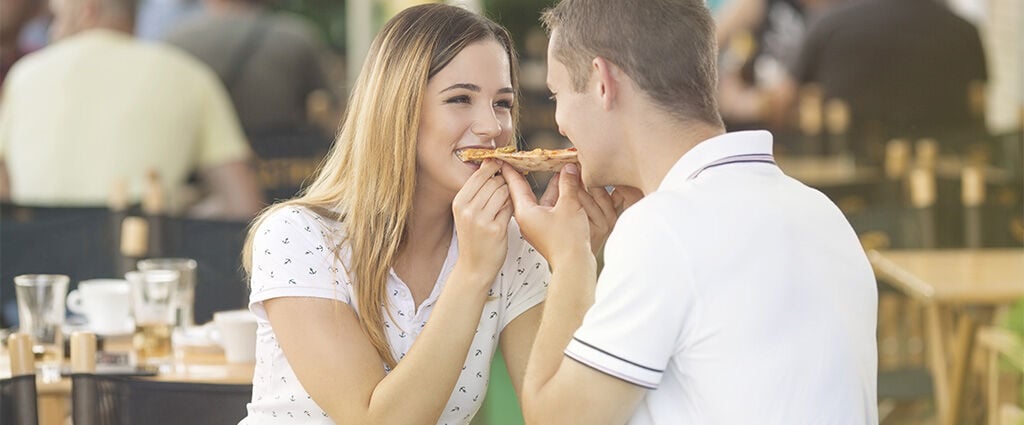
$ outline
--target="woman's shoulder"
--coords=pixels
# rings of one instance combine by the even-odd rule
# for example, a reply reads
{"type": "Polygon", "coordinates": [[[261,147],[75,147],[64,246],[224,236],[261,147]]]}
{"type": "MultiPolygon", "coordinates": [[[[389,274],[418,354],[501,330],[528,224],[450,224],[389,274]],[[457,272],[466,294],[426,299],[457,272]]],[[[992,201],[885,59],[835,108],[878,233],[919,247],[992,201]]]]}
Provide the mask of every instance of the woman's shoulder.
{"type": "Polygon", "coordinates": [[[270,211],[262,218],[254,231],[254,240],[258,241],[267,237],[286,238],[296,238],[319,242],[332,241],[337,245],[343,238],[341,223],[334,218],[327,216],[330,212],[323,210],[317,210],[303,205],[285,205],[270,211]]]}

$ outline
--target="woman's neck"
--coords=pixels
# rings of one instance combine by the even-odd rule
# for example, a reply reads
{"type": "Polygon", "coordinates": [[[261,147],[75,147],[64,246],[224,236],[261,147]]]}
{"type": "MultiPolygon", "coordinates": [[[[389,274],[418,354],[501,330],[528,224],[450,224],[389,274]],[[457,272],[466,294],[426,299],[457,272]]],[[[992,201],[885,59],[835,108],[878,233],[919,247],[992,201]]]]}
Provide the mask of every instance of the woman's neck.
{"type": "Polygon", "coordinates": [[[450,247],[454,225],[450,202],[438,202],[436,197],[432,198],[414,195],[412,212],[407,223],[403,242],[392,266],[397,275],[404,281],[412,293],[417,308],[429,296],[441,272],[450,247]]]}

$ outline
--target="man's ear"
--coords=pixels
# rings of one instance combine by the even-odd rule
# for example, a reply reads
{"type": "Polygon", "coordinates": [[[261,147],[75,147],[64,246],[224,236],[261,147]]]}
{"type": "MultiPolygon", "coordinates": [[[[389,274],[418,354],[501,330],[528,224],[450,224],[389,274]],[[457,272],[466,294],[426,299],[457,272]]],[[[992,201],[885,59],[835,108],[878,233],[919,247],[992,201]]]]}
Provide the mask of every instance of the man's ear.
{"type": "Polygon", "coordinates": [[[605,110],[609,110],[613,107],[620,92],[622,82],[620,80],[623,75],[620,69],[614,64],[602,57],[595,57],[592,62],[592,67],[596,82],[595,90],[602,100],[602,105],[605,110]]]}

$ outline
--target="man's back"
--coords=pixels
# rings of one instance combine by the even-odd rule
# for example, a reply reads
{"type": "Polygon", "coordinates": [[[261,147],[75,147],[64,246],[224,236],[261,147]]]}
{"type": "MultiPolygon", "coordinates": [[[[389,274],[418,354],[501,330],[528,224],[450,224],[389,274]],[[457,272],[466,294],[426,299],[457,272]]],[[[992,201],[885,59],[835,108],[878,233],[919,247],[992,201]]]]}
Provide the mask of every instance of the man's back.
{"type": "Polygon", "coordinates": [[[167,41],[190,53],[213,69],[228,84],[243,127],[249,132],[284,126],[297,126],[306,122],[306,99],[314,90],[328,90],[328,83],[319,61],[319,46],[308,23],[297,18],[284,14],[255,11],[196,15],[168,34],[167,41]],[[236,67],[240,67],[236,75],[228,75],[236,67]]]}
{"type": "Polygon", "coordinates": [[[147,171],[154,168],[172,188],[184,183],[190,172],[246,158],[249,152],[233,111],[223,89],[211,72],[184,54],[169,48],[137,42],[127,35],[116,31],[96,29],[77,34],[27,58],[16,66],[5,87],[5,96],[0,115],[0,153],[10,175],[12,200],[18,203],[45,205],[104,205],[116,180],[125,178],[132,194],[138,196],[147,171]]]}
{"type": "Polygon", "coordinates": [[[854,233],[836,206],[820,193],[784,175],[775,165],[763,163],[772,150],[767,133],[738,133],[704,141],[679,161],[657,191],[627,210],[616,225],[605,254],[606,266],[598,282],[595,304],[566,352],[569,356],[633,383],[650,388],[630,424],[808,424],[812,423],[853,424],[877,423],[875,325],[877,294],[872,271],[854,233]],[[589,354],[579,348],[585,344],[616,357],[589,354]],[[760,144],[761,151],[745,149],[760,144]]]}
{"type": "Polygon", "coordinates": [[[800,83],[815,82],[822,84],[826,97],[837,97],[850,103],[857,127],[869,122],[886,130],[885,137],[932,137],[945,138],[952,132],[961,133],[977,130],[980,123],[972,120],[967,101],[969,83],[976,81],[983,82],[986,78],[986,63],[980,39],[974,27],[934,0],[862,0],[839,6],[813,25],[794,69],[794,76],[800,83]]]}

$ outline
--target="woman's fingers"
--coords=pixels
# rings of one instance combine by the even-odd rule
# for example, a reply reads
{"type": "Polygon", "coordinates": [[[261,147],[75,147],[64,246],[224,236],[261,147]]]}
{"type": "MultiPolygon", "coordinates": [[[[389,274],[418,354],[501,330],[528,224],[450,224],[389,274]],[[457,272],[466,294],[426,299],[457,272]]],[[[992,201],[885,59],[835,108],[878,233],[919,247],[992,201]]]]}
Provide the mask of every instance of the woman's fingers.
{"type": "Polygon", "coordinates": [[[486,159],[481,164],[480,168],[473,173],[456,196],[453,203],[459,205],[468,204],[487,183],[494,178],[497,173],[501,170],[501,161],[490,159],[486,159]]]}

